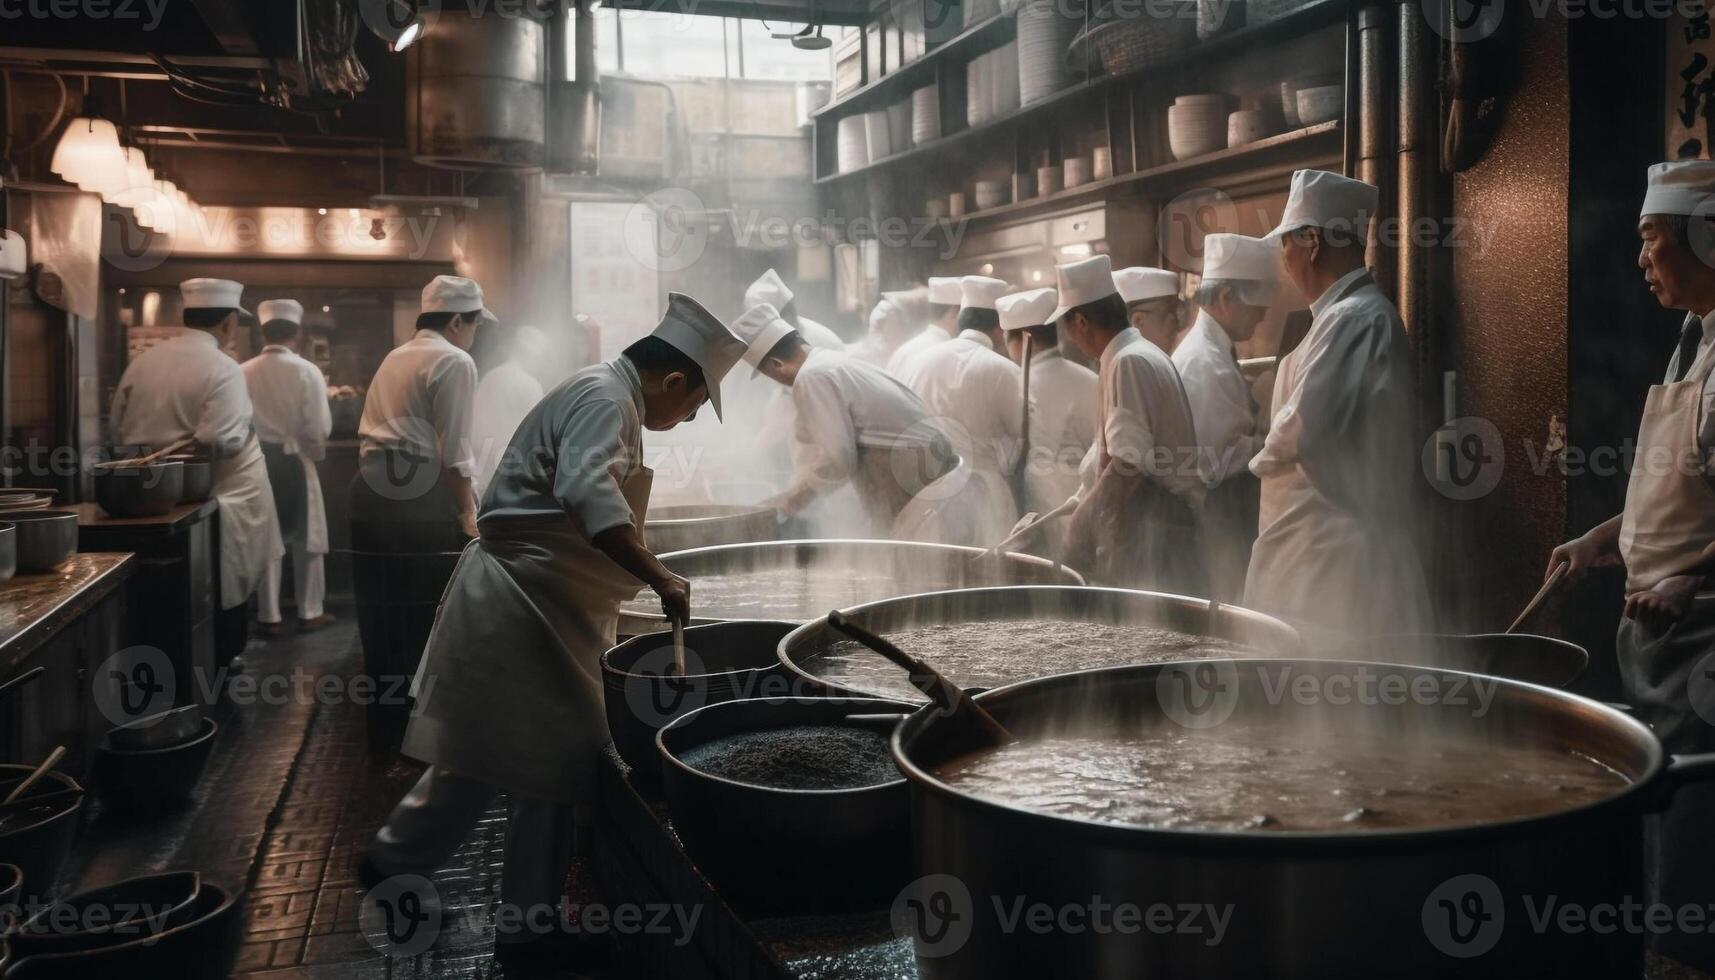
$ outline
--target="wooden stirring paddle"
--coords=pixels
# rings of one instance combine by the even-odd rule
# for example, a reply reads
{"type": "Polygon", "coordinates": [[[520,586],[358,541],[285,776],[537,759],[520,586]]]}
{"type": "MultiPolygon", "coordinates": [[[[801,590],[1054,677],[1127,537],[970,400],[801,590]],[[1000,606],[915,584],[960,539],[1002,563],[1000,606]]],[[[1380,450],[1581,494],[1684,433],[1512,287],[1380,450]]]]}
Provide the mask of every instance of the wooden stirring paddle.
{"type": "Polygon", "coordinates": [[[1556,590],[1570,568],[1570,563],[1560,563],[1553,571],[1524,609],[1505,632],[1509,634],[1516,633],[1519,629],[1547,598],[1556,590]]]}
{"type": "Polygon", "coordinates": [[[850,621],[837,610],[829,612],[826,622],[830,628],[847,636],[906,670],[911,683],[952,716],[970,720],[991,744],[1002,745],[1015,741],[1015,737],[966,692],[943,676],[927,663],[903,651],[885,639],[850,621]]]}
{"type": "Polygon", "coordinates": [[[11,804],[18,800],[60,762],[65,756],[68,750],[62,745],[55,747],[41,763],[1,801],[0,805],[11,804]]]}
{"type": "Polygon", "coordinates": [[[144,456],[130,459],[104,461],[93,464],[95,468],[117,469],[143,467],[160,459],[196,445],[194,437],[187,437],[171,444],[164,448],[144,456]]]}

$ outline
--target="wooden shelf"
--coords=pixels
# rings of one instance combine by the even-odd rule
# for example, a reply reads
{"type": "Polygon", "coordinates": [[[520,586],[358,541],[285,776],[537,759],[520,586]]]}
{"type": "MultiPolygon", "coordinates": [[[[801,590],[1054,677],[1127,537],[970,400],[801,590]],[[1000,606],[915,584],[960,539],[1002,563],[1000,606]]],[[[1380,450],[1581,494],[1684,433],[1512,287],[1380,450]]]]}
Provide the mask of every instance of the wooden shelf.
{"type": "MultiPolygon", "coordinates": [[[[1164,74],[1195,61],[1204,60],[1262,42],[1284,40],[1300,36],[1338,21],[1348,11],[1350,0],[1313,0],[1305,5],[1271,22],[1249,27],[1191,46],[1167,59],[1136,72],[1119,75],[1097,75],[1062,90],[1049,97],[973,127],[965,127],[852,170],[819,176],[813,181],[818,185],[835,183],[870,174],[945,151],[969,141],[1006,132],[1009,128],[1080,98],[1117,85],[1164,74]]],[[[822,108],[822,114],[843,106],[848,108],[852,100],[865,90],[861,89],[841,101],[822,108]]],[[[876,88],[911,68],[907,67],[865,88],[876,88]]],[[[832,126],[835,120],[818,115],[817,126],[832,126]]],[[[945,50],[960,39],[955,39],[925,58],[945,50]]],[[[972,30],[983,30],[983,24],[972,30]]]]}
{"type": "Polygon", "coordinates": [[[1213,173],[1249,164],[1281,151],[1320,141],[1332,142],[1331,138],[1339,133],[1342,124],[1336,120],[1271,136],[1237,147],[1227,148],[1181,161],[1174,161],[1141,170],[1087,183],[1043,197],[1034,197],[987,209],[968,211],[960,219],[968,222],[1023,217],[1038,211],[1058,210],[1083,201],[1100,199],[1116,188],[1137,185],[1154,188],[1169,188],[1195,182],[1213,173]]]}
{"type": "Polygon", "coordinates": [[[1016,28],[1015,14],[999,14],[976,24],[919,57],[893,71],[825,104],[810,115],[817,121],[830,114],[842,116],[909,98],[913,90],[935,81],[937,66],[948,63],[961,54],[976,55],[1003,45],[1013,38],[1016,28]]]}

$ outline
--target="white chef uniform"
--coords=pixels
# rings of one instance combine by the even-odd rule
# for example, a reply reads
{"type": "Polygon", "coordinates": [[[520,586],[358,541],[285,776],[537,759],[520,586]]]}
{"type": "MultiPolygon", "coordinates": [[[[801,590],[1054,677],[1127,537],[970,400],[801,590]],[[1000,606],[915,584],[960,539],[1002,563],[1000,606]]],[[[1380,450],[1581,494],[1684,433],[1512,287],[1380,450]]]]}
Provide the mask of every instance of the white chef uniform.
{"type": "MultiPolygon", "coordinates": [[[[619,606],[643,586],[592,543],[599,533],[626,524],[644,527],[653,472],[644,463],[641,435],[645,404],[638,370],[625,356],[584,369],[537,404],[522,421],[483,501],[479,537],[467,547],[445,597],[414,685],[419,707],[406,732],[404,753],[432,764],[377,837],[370,856],[384,872],[443,864],[469,830],[494,788],[510,789],[514,800],[501,900],[528,906],[557,898],[566,866],[555,846],[559,806],[592,803],[599,750],[608,742],[598,657],[614,644],[619,606]]],[[[720,416],[719,385],[744,348],[719,321],[689,297],[670,293],[667,314],[654,334],[694,359],[705,373],[712,409],[720,416]]]]}
{"type": "MultiPolygon", "coordinates": [[[[302,471],[304,512],[299,533],[284,536],[292,561],[298,618],[308,621],[322,616],[326,589],[324,556],[329,551],[325,503],[316,465],[323,459],[332,424],[326,382],[319,368],[284,345],[270,344],[241,367],[252,402],[258,442],[281,447],[287,456],[295,457],[302,471]]],[[[258,620],[266,625],[282,622],[279,601],[282,578],[282,558],[269,562],[260,585],[258,620]]],[[[257,314],[263,323],[282,318],[302,325],[302,305],[290,299],[260,303],[257,314]]]]}
{"type": "Polygon", "coordinates": [[[436,469],[451,468],[468,477],[475,473],[475,461],[469,437],[471,411],[478,379],[474,360],[437,330],[423,329],[388,354],[371,380],[359,426],[360,454],[366,456],[385,451],[424,461],[436,469]]]}
{"type": "MultiPolygon", "coordinates": [[[[1108,466],[1121,462],[1144,473],[1133,499],[1096,516],[1095,579],[1105,584],[1201,594],[1205,586],[1197,515],[1205,491],[1196,467],[1196,433],[1183,387],[1168,355],[1130,326],[1113,337],[1099,357],[1097,423],[1085,487],[1093,487],[1108,466]]],[[[1059,306],[1052,315],[1057,321],[1073,308],[1118,294],[1108,256],[1100,255],[1057,267],[1059,306]]]]}
{"type": "MultiPolygon", "coordinates": [[[[1304,340],[1280,362],[1273,398],[1274,417],[1263,446],[1249,466],[1261,480],[1260,528],[1247,575],[1245,605],[1301,624],[1349,635],[1422,631],[1431,622],[1427,588],[1414,543],[1417,443],[1412,434],[1412,357],[1398,312],[1362,267],[1330,286],[1311,306],[1314,321],[1304,340]]],[[[1353,233],[1375,212],[1375,187],[1322,171],[1297,172],[1277,235],[1308,225],[1341,227],[1353,233]]]]}
{"type": "MultiPolygon", "coordinates": [[[[1043,515],[1079,492],[1081,464],[1095,442],[1099,381],[1095,372],[1064,357],[1058,345],[1032,351],[1030,367],[1031,426],[1024,484],[1027,497],[1023,508],[1043,515]]],[[[1003,330],[1013,331],[1053,324],[1049,318],[1058,304],[1057,292],[1051,287],[1001,297],[997,302],[1003,330]]],[[[1057,558],[1063,547],[1066,521],[1058,520],[1043,527],[1041,542],[1030,549],[1057,558]]]]}
{"type": "Polygon", "coordinates": [[[903,292],[884,293],[871,312],[865,337],[857,343],[848,347],[847,352],[867,363],[884,369],[901,342],[896,339],[904,335],[909,325],[915,325],[908,308],[912,305],[903,292]]]}
{"type": "MultiPolygon", "coordinates": [[[[902,530],[909,539],[970,546],[990,546],[1004,539],[1020,515],[1010,480],[1022,446],[1024,418],[1021,369],[1007,357],[995,351],[988,334],[966,329],[950,342],[929,347],[914,357],[905,367],[901,380],[917,394],[930,414],[940,421],[967,473],[953,493],[941,499],[922,493],[902,517],[902,530]]],[[[996,301],[1009,288],[1003,280],[972,275],[962,282],[962,309],[995,312],[996,301]]]]}
{"type": "MultiPolygon", "coordinates": [[[[1232,339],[1208,311],[1202,310],[1171,356],[1188,396],[1202,456],[1198,462],[1209,491],[1203,514],[1212,595],[1224,601],[1237,602],[1242,598],[1252,545],[1258,533],[1257,519],[1260,484],[1247,467],[1264,442],[1250,383],[1241,373],[1232,339]]],[[[1216,232],[1205,237],[1203,283],[1256,283],[1272,286],[1278,276],[1278,246],[1272,241],[1216,232]]]]}
{"type": "Polygon", "coordinates": [[[480,381],[475,391],[471,415],[471,442],[476,462],[472,490],[480,500],[495,472],[518,424],[545,394],[545,386],[540,378],[551,352],[548,338],[539,329],[526,325],[518,328],[505,362],[492,368],[480,381]]]}
{"type": "MultiPolygon", "coordinates": [[[[272,491],[254,428],[252,404],[240,365],[222,350],[216,337],[203,329],[188,328],[142,353],[126,367],[113,397],[110,419],[116,443],[161,448],[191,436],[214,458],[213,495],[219,506],[220,554],[220,608],[234,609],[249,600],[269,563],[283,554],[272,491]]],[[[180,284],[184,309],[241,309],[242,284],[226,280],[198,278],[180,284]]]]}
{"type": "MultiPolygon", "coordinates": [[[[908,363],[925,349],[951,340],[954,335],[939,325],[931,323],[924,326],[922,330],[905,341],[889,358],[886,366],[887,372],[897,378],[902,376],[908,363]]],[[[928,284],[928,303],[938,307],[957,306],[962,302],[961,277],[931,277],[928,284]]]]}
{"type": "MultiPolygon", "coordinates": [[[[796,463],[791,490],[814,486],[822,496],[851,483],[869,520],[870,534],[896,538],[898,518],[914,496],[950,470],[952,451],[943,432],[930,417],[920,400],[895,378],[847,353],[810,349],[794,380],[790,395],[796,421],[796,442],[805,449],[796,463]]],[[[743,359],[754,367],[793,329],[767,305],[751,309],[732,325],[734,333],[748,345],[743,359]]]]}
{"type": "MultiPolygon", "coordinates": [[[[1702,315],[1688,314],[1662,384],[1649,390],[1622,514],[1619,548],[1626,567],[1628,595],[1654,587],[1664,579],[1684,572],[1715,539],[1715,310],[1702,315]]],[[[1715,730],[1705,719],[1715,718],[1715,686],[1696,681],[1715,649],[1715,594],[1705,581],[1681,620],[1662,630],[1635,619],[1621,619],[1616,644],[1624,699],[1657,734],[1668,752],[1683,755],[1715,751],[1715,730]]],[[[1715,788],[1694,781],[1678,790],[1667,812],[1645,819],[1645,902],[1664,908],[1708,908],[1715,874],[1715,843],[1709,836],[1715,816],[1715,788]]],[[[1679,161],[1650,167],[1642,215],[1665,214],[1705,220],[1715,202],[1715,162],[1679,161]]],[[[1648,936],[1654,950],[1705,972],[1715,970],[1715,938],[1705,929],[1673,929],[1648,936]]]]}
{"type": "MultiPolygon", "coordinates": [[[[783,445],[788,447],[788,458],[793,468],[798,468],[805,446],[794,437],[798,429],[791,397],[785,390],[776,388],[767,407],[763,428],[756,435],[760,445],[783,445]]],[[[795,295],[773,268],[767,270],[746,288],[743,307],[748,310],[765,305],[773,307],[777,311],[786,311],[793,302],[795,295]]],[[[846,350],[846,345],[831,329],[809,318],[794,313],[789,317],[792,325],[811,347],[832,351],[846,350]]],[[[808,516],[813,524],[837,520],[834,515],[818,508],[817,513],[808,516]]]]}

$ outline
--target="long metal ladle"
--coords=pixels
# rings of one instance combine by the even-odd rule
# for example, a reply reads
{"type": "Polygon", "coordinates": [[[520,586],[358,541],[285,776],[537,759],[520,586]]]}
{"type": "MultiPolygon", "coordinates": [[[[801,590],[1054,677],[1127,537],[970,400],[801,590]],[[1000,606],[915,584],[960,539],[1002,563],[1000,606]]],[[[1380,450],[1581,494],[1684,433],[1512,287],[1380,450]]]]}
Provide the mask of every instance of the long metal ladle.
{"type": "Polygon", "coordinates": [[[911,683],[952,716],[968,720],[992,744],[1001,745],[1016,741],[1015,737],[965,691],[947,679],[927,663],[905,652],[885,639],[850,621],[838,609],[829,613],[826,621],[830,628],[847,636],[906,670],[911,683]]]}

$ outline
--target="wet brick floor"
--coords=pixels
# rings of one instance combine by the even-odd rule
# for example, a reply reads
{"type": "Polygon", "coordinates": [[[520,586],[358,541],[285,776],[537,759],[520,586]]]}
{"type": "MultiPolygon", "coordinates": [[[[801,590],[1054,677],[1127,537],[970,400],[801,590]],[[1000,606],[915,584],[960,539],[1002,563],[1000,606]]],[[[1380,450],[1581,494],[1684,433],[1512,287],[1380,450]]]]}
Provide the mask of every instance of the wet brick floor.
{"type": "MultiPolygon", "coordinates": [[[[224,704],[216,716],[221,726],[217,746],[190,806],[138,824],[94,809],[61,884],[85,888],[120,878],[168,870],[198,869],[222,885],[247,890],[247,931],[233,976],[287,980],[475,980],[580,977],[580,973],[508,971],[493,959],[491,927],[484,916],[450,916],[433,948],[414,957],[384,956],[369,944],[358,923],[362,889],[356,874],[363,850],[395,801],[412,785],[421,770],[378,737],[373,748],[363,706],[318,696],[310,684],[323,675],[351,676],[362,668],[352,610],[335,608],[341,620],[323,631],[263,641],[253,638],[245,659],[251,675],[283,674],[308,695],[224,704]]],[[[490,908],[496,898],[503,850],[506,801],[502,795],[450,865],[434,877],[448,910],[463,904],[490,908]]]]}

